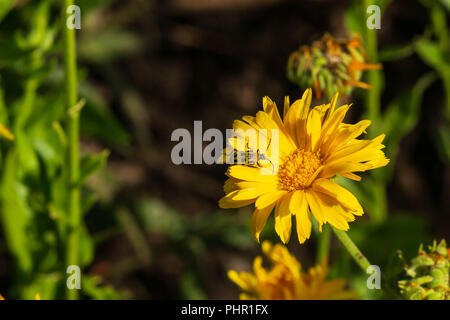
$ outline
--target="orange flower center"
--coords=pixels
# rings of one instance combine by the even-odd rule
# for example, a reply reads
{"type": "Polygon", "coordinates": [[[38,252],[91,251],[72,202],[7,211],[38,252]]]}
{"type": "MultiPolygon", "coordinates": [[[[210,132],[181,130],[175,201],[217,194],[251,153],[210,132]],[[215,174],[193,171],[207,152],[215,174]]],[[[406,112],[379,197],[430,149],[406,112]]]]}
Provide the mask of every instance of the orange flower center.
{"type": "Polygon", "coordinates": [[[322,164],[320,159],[316,153],[297,149],[288,158],[280,167],[278,171],[278,186],[280,190],[292,191],[301,190],[309,186],[311,182],[310,180],[316,171],[322,164]]]}

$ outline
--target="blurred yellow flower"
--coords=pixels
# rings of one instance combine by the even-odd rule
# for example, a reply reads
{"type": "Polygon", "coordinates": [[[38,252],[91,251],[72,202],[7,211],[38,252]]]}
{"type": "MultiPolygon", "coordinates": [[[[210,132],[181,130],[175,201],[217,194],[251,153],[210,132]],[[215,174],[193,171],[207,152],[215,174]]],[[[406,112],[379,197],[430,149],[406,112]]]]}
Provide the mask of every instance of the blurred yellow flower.
{"type": "Polygon", "coordinates": [[[259,159],[263,158],[267,162],[257,161],[253,164],[247,163],[230,166],[226,174],[229,178],[224,185],[225,196],[218,202],[221,208],[236,208],[255,203],[255,209],[252,219],[252,232],[255,239],[259,242],[259,236],[271,212],[275,207],[275,229],[284,244],[290,240],[293,214],[296,219],[296,225],[299,242],[303,243],[310,237],[312,224],[310,208],[321,232],[323,224],[329,223],[340,230],[349,230],[348,222],[355,220],[355,215],[359,216],[363,214],[363,209],[354,195],[349,191],[330,180],[337,175],[359,181],[360,177],[354,173],[385,166],[389,161],[384,155],[383,134],[371,140],[361,140],[357,139],[372,122],[363,120],[353,125],[342,122],[350,105],[345,105],[335,109],[338,95],[334,96],[330,104],[317,106],[310,110],[312,95],[309,88],[304,93],[302,98],[290,105],[288,97],[285,100],[283,121],[280,116],[276,105],[267,96],[263,100],[263,111],[259,111],[255,117],[243,116],[244,121],[236,120],[233,125],[234,130],[264,129],[268,132],[275,129],[278,133],[278,140],[267,134],[267,139],[272,147],[255,151],[250,149],[246,136],[238,135],[230,140],[236,152],[257,154],[259,159]],[[269,175],[264,169],[270,163],[275,170],[269,175]],[[279,149],[277,156],[271,151],[274,147],[279,149]]]}
{"type": "MultiPolygon", "coordinates": [[[[36,293],[35,296],[35,300],[41,300],[40,294],[38,293],[36,293]]],[[[0,293],[0,301],[2,300],[6,300],[5,299],[0,293]]]]}
{"type": "Polygon", "coordinates": [[[300,263],[288,251],[283,245],[279,244],[273,246],[269,241],[264,241],[262,245],[263,253],[268,257],[272,267],[268,270],[262,266],[262,257],[259,256],[254,259],[253,273],[247,272],[238,273],[232,269],[228,273],[229,278],[241,288],[244,292],[240,294],[240,300],[324,300],[353,299],[357,298],[357,294],[349,290],[345,289],[346,283],[345,279],[326,280],[328,273],[328,266],[325,258],[322,264],[318,265],[307,272],[302,272],[300,263]]]}
{"type": "Polygon", "coordinates": [[[4,138],[8,140],[12,141],[14,140],[14,136],[11,132],[7,127],[0,123],[0,137],[4,138]]]}

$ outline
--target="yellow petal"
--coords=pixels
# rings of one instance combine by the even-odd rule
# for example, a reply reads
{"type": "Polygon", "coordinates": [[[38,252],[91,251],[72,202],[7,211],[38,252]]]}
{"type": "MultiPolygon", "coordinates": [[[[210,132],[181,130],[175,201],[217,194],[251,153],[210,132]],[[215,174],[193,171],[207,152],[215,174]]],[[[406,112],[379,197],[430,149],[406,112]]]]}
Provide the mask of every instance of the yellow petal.
{"type": "Polygon", "coordinates": [[[298,239],[300,243],[304,243],[310,237],[312,224],[308,205],[305,194],[303,190],[295,191],[291,199],[290,206],[290,211],[295,215],[296,219],[296,227],[297,231],[298,239]]]}
{"type": "Polygon", "coordinates": [[[235,208],[243,207],[255,202],[254,199],[250,200],[242,200],[238,201],[231,199],[240,191],[238,190],[237,190],[230,193],[223,197],[219,200],[219,207],[224,209],[235,208]]]}
{"type": "Polygon", "coordinates": [[[252,229],[252,233],[256,241],[259,243],[259,238],[260,234],[264,227],[269,216],[273,209],[274,205],[275,204],[272,204],[265,208],[260,210],[261,209],[256,208],[253,214],[251,224],[252,229]]]}
{"type": "Polygon", "coordinates": [[[309,143],[307,143],[308,150],[310,150],[314,152],[316,151],[317,142],[318,142],[321,135],[321,116],[320,112],[315,109],[313,109],[310,113],[307,122],[306,127],[307,135],[309,138],[309,143]]]}
{"type": "MultiPolygon", "coordinates": [[[[241,280],[241,275],[234,270],[229,270],[227,274],[229,279],[235,283],[241,288],[245,291],[249,291],[251,288],[251,287],[248,282],[247,282],[242,279],[241,280]]],[[[243,274],[244,272],[240,273],[243,274]]]]}
{"type": "MultiPolygon", "coordinates": [[[[349,228],[346,217],[342,216],[343,211],[339,203],[329,196],[319,192],[314,193],[316,199],[324,218],[324,220],[332,225],[337,229],[347,231],[349,228]]],[[[351,220],[354,220],[352,216],[351,220]]]]}
{"type": "Polygon", "coordinates": [[[312,89],[307,89],[303,94],[302,98],[294,103],[291,107],[291,109],[295,107],[296,110],[295,115],[295,123],[296,121],[295,127],[297,142],[298,147],[302,149],[306,147],[306,123],[310,109],[310,107],[312,96],[312,89]]]}
{"type": "Polygon", "coordinates": [[[362,163],[352,162],[347,161],[343,162],[334,162],[325,166],[324,167],[318,176],[321,178],[330,178],[336,175],[340,175],[344,173],[353,172],[359,172],[367,170],[367,165],[362,163]]]}
{"type": "Polygon", "coordinates": [[[225,194],[232,193],[230,192],[234,191],[238,189],[238,185],[237,187],[236,182],[241,181],[233,178],[230,178],[225,181],[223,189],[224,189],[225,194]]]}
{"type": "Polygon", "coordinates": [[[285,96],[284,105],[283,120],[286,115],[290,107],[290,105],[289,96],[285,96]]]}
{"type": "Polygon", "coordinates": [[[334,111],[332,115],[330,115],[328,119],[324,122],[322,132],[322,140],[325,140],[327,136],[328,137],[332,136],[336,134],[347,112],[350,107],[350,105],[345,105],[340,107],[334,111]]]}
{"type": "Polygon", "coordinates": [[[362,178],[359,176],[355,174],[349,172],[347,173],[341,173],[340,175],[346,178],[356,181],[361,181],[362,178]]]}
{"type": "Polygon", "coordinates": [[[353,214],[358,215],[363,215],[363,209],[357,199],[350,191],[343,187],[333,182],[328,179],[317,179],[312,186],[315,191],[324,193],[331,196],[337,200],[342,206],[351,210],[353,214]]]}
{"type": "Polygon", "coordinates": [[[251,167],[240,165],[229,166],[227,173],[228,176],[237,179],[257,182],[272,183],[277,184],[277,180],[275,175],[261,174],[261,168],[251,167]]]}
{"type": "MultiPolygon", "coordinates": [[[[350,158],[354,158],[358,156],[358,152],[363,151],[368,149],[371,150],[379,150],[384,147],[381,143],[385,136],[386,135],[382,134],[377,137],[371,140],[357,140],[357,142],[346,146],[339,150],[333,153],[330,157],[326,159],[325,163],[330,164],[334,161],[346,161],[350,158]]],[[[364,161],[366,160],[361,160],[364,161]]]]}
{"type": "Polygon", "coordinates": [[[350,125],[344,128],[338,135],[336,143],[337,144],[345,145],[348,142],[358,137],[371,125],[371,121],[369,120],[362,120],[357,123],[353,125],[350,125]]]}
{"type": "Polygon", "coordinates": [[[291,193],[284,196],[277,205],[275,211],[275,230],[283,243],[288,243],[291,233],[292,223],[292,219],[291,214],[289,210],[289,204],[293,193],[291,193]]]}
{"type": "Polygon", "coordinates": [[[306,199],[313,215],[314,215],[314,217],[318,223],[320,233],[322,230],[322,225],[327,222],[326,221],[324,217],[324,213],[322,212],[322,208],[319,203],[314,191],[310,187],[309,189],[305,189],[305,193],[306,199]]]}
{"type": "Polygon", "coordinates": [[[273,121],[280,127],[282,126],[282,122],[278,109],[276,105],[269,97],[265,96],[263,99],[263,108],[264,112],[268,114],[273,121]]]}
{"type": "Polygon", "coordinates": [[[275,203],[281,199],[287,192],[288,191],[276,191],[274,192],[270,192],[261,196],[257,199],[255,203],[255,207],[261,210],[275,203]]]}

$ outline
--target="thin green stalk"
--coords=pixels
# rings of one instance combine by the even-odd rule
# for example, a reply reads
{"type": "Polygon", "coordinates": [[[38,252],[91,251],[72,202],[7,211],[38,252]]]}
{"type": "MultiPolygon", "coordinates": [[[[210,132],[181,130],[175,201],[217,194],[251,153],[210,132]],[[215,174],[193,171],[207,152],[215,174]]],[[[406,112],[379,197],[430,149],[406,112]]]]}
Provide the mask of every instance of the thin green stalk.
{"type": "MultiPolygon", "coordinates": [[[[367,70],[367,83],[373,87],[369,90],[366,90],[366,104],[367,116],[372,122],[369,132],[372,136],[379,133],[382,128],[381,104],[382,75],[380,70],[367,70]]],[[[372,173],[372,175],[377,182],[374,186],[373,191],[374,197],[374,201],[377,205],[371,212],[371,217],[374,223],[377,224],[384,222],[387,216],[386,184],[383,177],[384,172],[379,170],[372,173]]],[[[365,28],[365,44],[366,50],[369,60],[369,62],[375,64],[379,62],[378,53],[377,29],[373,29],[365,28]]],[[[367,7],[371,5],[376,4],[374,0],[364,0],[364,7],[363,5],[364,14],[367,7]]]]}
{"type": "MultiPolygon", "coordinates": [[[[378,124],[380,117],[380,103],[381,87],[380,70],[367,70],[368,77],[367,81],[373,88],[367,91],[366,98],[366,102],[369,119],[371,119],[373,123],[378,124]]],[[[378,63],[377,36],[377,29],[372,29],[366,28],[365,35],[365,45],[367,54],[369,58],[370,63],[378,63]]],[[[364,10],[371,5],[374,4],[374,0],[365,0],[364,10]]],[[[375,124],[374,129],[375,129],[376,125],[375,124]]]]}
{"type": "Polygon", "coordinates": [[[321,233],[318,234],[318,240],[317,253],[316,260],[317,264],[320,264],[325,257],[328,257],[330,248],[330,244],[331,236],[330,228],[326,225],[324,225],[321,233]]]}
{"type": "MultiPolygon", "coordinates": [[[[68,206],[69,224],[67,240],[67,255],[66,259],[67,266],[72,265],[78,265],[79,261],[79,233],[81,216],[80,205],[81,195],[78,183],[80,175],[79,135],[79,111],[74,112],[68,112],[68,147],[69,177],[68,181],[69,185],[69,202],[68,206]]],[[[75,30],[67,28],[66,23],[66,8],[74,4],[74,0],[65,0],[65,5],[63,8],[63,21],[65,57],[66,102],[68,111],[77,104],[78,97],[77,88],[77,71],[75,30]]],[[[69,299],[78,299],[78,291],[69,289],[67,294],[69,299]]]]}
{"type": "Polygon", "coordinates": [[[364,272],[366,272],[368,267],[371,265],[367,258],[363,255],[359,249],[354,243],[345,231],[339,230],[333,227],[332,229],[338,238],[355,261],[361,268],[364,272]]]}

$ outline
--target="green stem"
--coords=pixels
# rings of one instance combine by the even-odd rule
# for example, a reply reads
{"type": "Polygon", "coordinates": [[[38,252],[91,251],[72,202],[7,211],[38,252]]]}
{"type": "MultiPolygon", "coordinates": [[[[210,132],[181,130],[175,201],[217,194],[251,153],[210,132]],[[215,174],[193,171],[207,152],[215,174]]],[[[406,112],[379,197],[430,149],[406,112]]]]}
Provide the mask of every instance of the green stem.
{"type": "MultiPolygon", "coordinates": [[[[373,87],[369,90],[366,90],[366,107],[368,119],[372,120],[372,124],[369,129],[369,135],[373,137],[374,135],[379,133],[382,129],[381,102],[382,78],[382,74],[380,70],[369,70],[367,73],[367,83],[373,87]]],[[[371,173],[375,180],[379,181],[374,189],[375,203],[379,204],[371,211],[371,218],[375,224],[378,224],[384,222],[387,216],[386,184],[383,177],[383,172],[379,170],[371,173]]],[[[379,62],[378,53],[377,29],[373,29],[365,28],[365,45],[367,54],[369,59],[369,63],[375,64],[379,62]]],[[[364,4],[363,9],[365,14],[366,8],[371,5],[376,4],[374,0],[364,0],[364,4]]]]}
{"type": "Polygon", "coordinates": [[[330,228],[326,225],[324,225],[323,228],[322,232],[318,235],[318,241],[316,261],[317,264],[320,264],[325,257],[328,257],[330,248],[330,244],[331,236],[330,228]]]}
{"type": "MultiPolygon", "coordinates": [[[[69,186],[69,201],[68,205],[69,225],[67,239],[67,255],[66,259],[67,266],[72,265],[78,265],[79,261],[78,253],[79,251],[79,233],[81,216],[80,205],[81,196],[80,189],[78,184],[80,173],[79,138],[79,112],[69,112],[68,121],[68,147],[69,177],[68,182],[69,186]]],[[[67,16],[66,9],[70,6],[74,4],[74,0],[65,0],[65,5],[63,8],[63,23],[64,37],[65,59],[66,100],[66,105],[68,110],[76,105],[78,100],[77,85],[77,71],[75,30],[69,29],[66,25],[66,20],[67,16]]],[[[68,289],[68,299],[78,299],[78,291],[68,289]]]]}
{"type": "MultiPolygon", "coordinates": [[[[381,87],[380,70],[367,70],[368,84],[374,87],[367,91],[366,98],[366,102],[369,119],[371,119],[374,124],[378,124],[378,120],[380,119],[380,103],[381,87]]],[[[372,29],[366,28],[365,37],[365,44],[366,50],[369,60],[369,62],[374,64],[378,62],[377,37],[377,29],[372,29]]],[[[364,6],[363,8],[364,10],[371,5],[374,4],[374,0],[365,0],[364,6]]],[[[374,126],[374,130],[377,125],[374,126]]]]}
{"type": "Polygon", "coordinates": [[[366,272],[368,267],[371,265],[369,261],[367,259],[361,252],[348,235],[347,232],[336,229],[333,227],[333,231],[349,253],[364,272],[366,272]]]}
{"type": "Polygon", "coordinates": [[[373,224],[378,225],[382,223],[386,220],[387,216],[387,207],[386,188],[386,184],[382,177],[383,169],[381,169],[377,172],[372,173],[372,176],[376,179],[373,182],[371,189],[375,205],[372,206],[371,211],[371,217],[373,224]]]}

